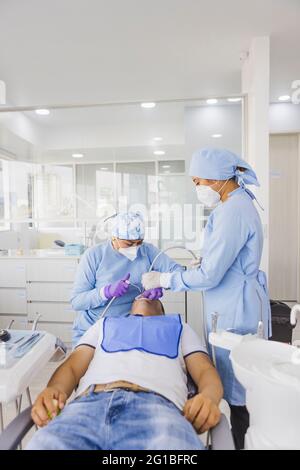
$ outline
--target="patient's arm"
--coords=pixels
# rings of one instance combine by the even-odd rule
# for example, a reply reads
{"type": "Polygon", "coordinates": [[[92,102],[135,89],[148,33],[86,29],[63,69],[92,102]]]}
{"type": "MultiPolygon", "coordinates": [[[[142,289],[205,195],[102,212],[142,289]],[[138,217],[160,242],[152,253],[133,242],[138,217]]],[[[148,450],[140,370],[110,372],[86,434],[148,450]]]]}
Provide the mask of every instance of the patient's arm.
{"type": "Polygon", "coordinates": [[[83,375],[85,374],[94,355],[94,349],[85,345],[83,345],[76,348],[62,365],[59,366],[52,376],[47,386],[39,395],[35,401],[31,413],[32,418],[38,426],[45,426],[50,420],[53,417],[63,408],[67,399],[71,394],[83,375]]]}
{"type": "Polygon", "coordinates": [[[185,361],[187,369],[193,380],[198,388],[198,394],[194,397],[186,402],[183,412],[185,417],[190,421],[198,432],[204,432],[214,426],[219,422],[220,416],[219,403],[223,395],[223,389],[221,381],[217,372],[206,354],[197,352],[186,357],[185,361]]]}

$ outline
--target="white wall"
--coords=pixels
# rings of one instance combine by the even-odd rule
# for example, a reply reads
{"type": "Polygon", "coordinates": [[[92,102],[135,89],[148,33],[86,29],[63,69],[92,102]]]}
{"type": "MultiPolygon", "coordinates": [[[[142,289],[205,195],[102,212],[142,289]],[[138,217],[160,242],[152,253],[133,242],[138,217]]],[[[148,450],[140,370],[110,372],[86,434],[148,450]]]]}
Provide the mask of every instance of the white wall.
{"type": "Polygon", "coordinates": [[[300,105],[289,103],[275,103],[270,105],[269,116],[270,133],[300,133],[300,105]]]}
{"type": "Polygon", "coordinates": [[[241,155],[242,147],[242,109],[240,103],[239,105],[221,106],[212,105],[210,106],[186,107],[185,114],[185,134],[186,150],[189,158],[194,151],[202,147],[210,147],[227,148],[236,153],[241,155]],[[222,134],[222,138],[213,138],[212,134],[222,134]]]}

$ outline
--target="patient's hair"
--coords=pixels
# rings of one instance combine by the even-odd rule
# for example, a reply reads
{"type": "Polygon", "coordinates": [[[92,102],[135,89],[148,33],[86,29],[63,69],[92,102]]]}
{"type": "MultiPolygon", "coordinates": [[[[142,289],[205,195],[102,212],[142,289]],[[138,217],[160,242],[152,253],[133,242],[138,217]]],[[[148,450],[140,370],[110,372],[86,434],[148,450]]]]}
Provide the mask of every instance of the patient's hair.
{"type": "Polygon", "coordinates": [[[159,300],[151,300],[143,298],[137,300],[135,300],[132,305],[131,312],[133,314],[141,314],[146,316],[157,315],[164,315],[165,311],[162,302],[159,300]]]}

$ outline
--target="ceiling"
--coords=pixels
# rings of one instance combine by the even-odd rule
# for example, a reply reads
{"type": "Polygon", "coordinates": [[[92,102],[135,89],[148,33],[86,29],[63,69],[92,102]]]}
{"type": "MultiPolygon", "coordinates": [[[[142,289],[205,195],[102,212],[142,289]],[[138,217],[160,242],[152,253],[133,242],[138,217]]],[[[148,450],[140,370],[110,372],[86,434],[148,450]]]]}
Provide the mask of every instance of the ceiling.
{"type": "Polygon", "coordinates": [[[279,95],[289,93],[291,82],[300,77],[300,63],[298,47],[300,40],[300,0],[189,0],[25,0],[0,0],[0,78],[6,82],[8,103],[18,105],[88,103],[116,101],[151,100],[194,97],[224,96],[240,93],[240,52],[248,49],[252,38],[261,35],[271,35],[271,100],[276,100],[279,95]]]}

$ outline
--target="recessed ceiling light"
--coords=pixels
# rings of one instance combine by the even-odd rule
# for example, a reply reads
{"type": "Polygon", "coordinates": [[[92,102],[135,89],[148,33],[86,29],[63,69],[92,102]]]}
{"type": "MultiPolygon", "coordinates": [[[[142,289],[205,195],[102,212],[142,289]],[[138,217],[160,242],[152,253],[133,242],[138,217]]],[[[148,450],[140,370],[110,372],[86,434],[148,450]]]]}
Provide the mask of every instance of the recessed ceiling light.
{"type": "Polygon", "coordinates": [[[72,156],[74,158],[83,158],[84,156],[84,154],[80,153],[73,153],[72,156]]]}
{"type": "Polygon", "coordinates": [[[288,95],[281,95],[283,96],[279,96],[278,100],[284,102],[288,101],[292,98],[288,95]]]}
{"type": "Polygon", "coordinates": [[[214,104],[218,103],[218,100],[216,99],[207,99],[206,102],[208,104],[214,104]]]}
{"type": "Polygon", "coordinates": [[[210,136],[213,138],[221,138],[222,136],[222,134],[214,134],[210,136]]]}
{"type": "Polygon", "coordinates": [[[157,150],[153,152],[154,154],[155,155],[160,156],[161,155],[165,155],[166,152],[162,150],[157,150]]]}
{"type": "Polygon", "coordinates": [[[168,165],[162,165],[162,168],[167,169],[168,169],[172,166],[168,165]]]}
{"type": "Polygon", "coordinates": [[[107,171],[109,169],[106,167],[101,167],[100,169],[104,171],[107,171]]]}
{"type": "Polygon", "coordinates": [[[239,102],[243,99],[241,97],[238,97],[234,98],[228,98],[227,101],[230,102],[234,102],[232,103],[239,102]]]}
{"type": "Polygon", "coordinates": [[[35,112],[36,114],[41,115],[49,115],[50,113],[51,112],[47,109],[36,109],[35,112]]]}
{"type": "Polygon", "coordinates": [[[142,104],[141,102],[141,107],[143,108],[150,109],[155,107],[156,105],[156,103],[152,102],[143,102],[142,104]]]}
{"type": "Polygon", "coordinates": [[[157,142],[159,142],[163,140],[163,138],[161,137],[154,137],[153,140],[157,142]]]}

